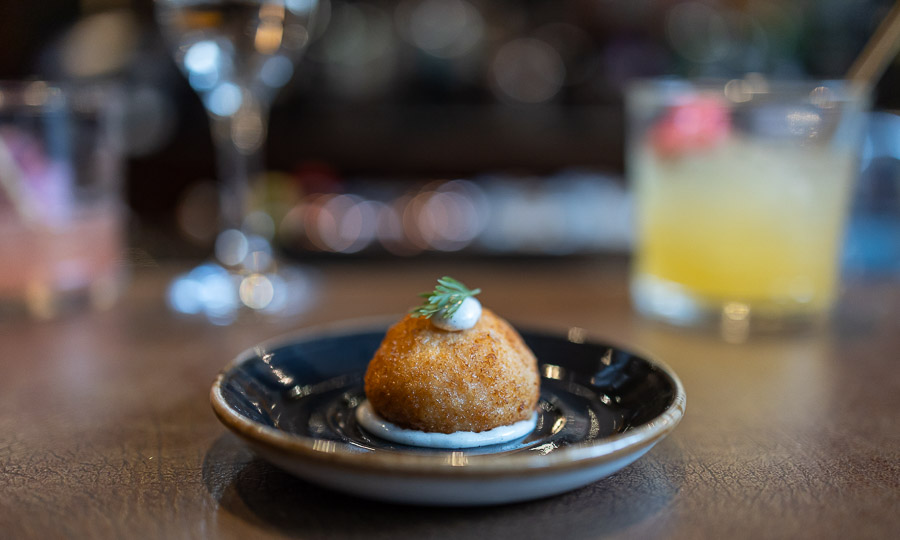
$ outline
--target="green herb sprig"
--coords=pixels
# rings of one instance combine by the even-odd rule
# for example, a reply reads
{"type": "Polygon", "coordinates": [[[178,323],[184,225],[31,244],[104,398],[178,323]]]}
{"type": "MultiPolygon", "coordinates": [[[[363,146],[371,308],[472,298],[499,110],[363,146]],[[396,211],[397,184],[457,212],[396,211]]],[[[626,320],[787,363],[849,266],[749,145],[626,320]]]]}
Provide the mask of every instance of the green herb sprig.
{"type": "Polygon", "coordinates": [[[420,297],[427,299],[426,303],[413,309],[410,313],[412,317],[417,318],[421,317],[428,318],[441,311],[445,317],[449,317],[456,313],[463,301],[469,297],[473,297],[482,291],[478,289],[470,290],[462,283],[447,275],[437,280],[438,284],[433,291],[419,294],[420,297]]]}

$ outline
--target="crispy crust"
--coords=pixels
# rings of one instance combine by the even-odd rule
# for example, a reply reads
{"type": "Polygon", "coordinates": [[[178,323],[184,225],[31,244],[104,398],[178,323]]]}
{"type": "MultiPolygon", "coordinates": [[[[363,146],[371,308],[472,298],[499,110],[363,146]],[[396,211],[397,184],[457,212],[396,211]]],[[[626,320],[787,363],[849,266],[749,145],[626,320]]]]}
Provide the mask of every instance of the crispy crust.
{"type": "Polygon", "coordinates": [[[387,420],[406,428],[435,432],[450,433],[457,431],[483,431],[529,418],[535,409],[539,396],[539,378],[536,359],[519,334],[504,320],[485,308],[475,328],[459,332],[448,332],[434,327],[428,319],[407,316],[390,328],[368,367],[365,377],[365,392],[375,411],[387,420]]]}

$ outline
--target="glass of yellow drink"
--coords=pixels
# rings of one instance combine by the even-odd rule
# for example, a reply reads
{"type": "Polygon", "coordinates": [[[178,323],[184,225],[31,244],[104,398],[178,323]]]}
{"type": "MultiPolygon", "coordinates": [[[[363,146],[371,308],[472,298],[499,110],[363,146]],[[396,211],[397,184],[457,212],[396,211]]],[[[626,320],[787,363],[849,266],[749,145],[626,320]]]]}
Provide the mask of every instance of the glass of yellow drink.
{"type": "Polygon", "coordinates": [[[835,299],[839,274],[838,265],[844,223],[862,141],[868,93],[839,82],[778,83],[750,78],[725,82],[645,81],[632,86],[628,95],[628,174],[636,199],[636,246],[631,285],[634,304],[643,315],[681,325],[716,323],[764,326],[781,326],[824,319],[835,299]]]}

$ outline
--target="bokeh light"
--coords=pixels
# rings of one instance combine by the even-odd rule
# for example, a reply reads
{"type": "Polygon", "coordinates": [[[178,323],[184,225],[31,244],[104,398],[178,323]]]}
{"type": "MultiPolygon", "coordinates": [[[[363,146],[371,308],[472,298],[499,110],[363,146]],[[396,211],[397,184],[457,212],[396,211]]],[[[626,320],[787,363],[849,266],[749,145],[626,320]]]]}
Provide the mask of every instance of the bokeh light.
{"type": "Polygon", "coordinates": [[[501,47],[493,59],[491,70],[491,78],[496,95],[504,100],[522,103],[535,104],[548,101],[555,97],[564,83],[566,71],[562,58],[556,50],[544,41],[532,38],[518,38],[508,42],[501,47]]]}
{"type": "Polygon", "coordinates": [[[424,252],[528,253],[554,255],[603,250],[626,250],[630,243],[631,202],[624,187],[609,177],[583,171],[565,171],[545,180],[510,176],[487,176],[471,180],[463,179],[425,182],[399,190],[400,183],[365,181],[365,197],[357,193],[316,193],[307,195],[286,212],[278,227],[276,238],[291,251],[349,254],[386,252],[398,256],[411,256],[424,252]]]}
{"type": "Polygon", "coordinates": [[[399,4],[395,13],[395,19],[399,30],[406,40],[426,53],[441,58],[451,58],[463,56],[479,46],[484,38],[485,24],[482,15],[475,6],[464,0],[409,0],[399,4]]]}

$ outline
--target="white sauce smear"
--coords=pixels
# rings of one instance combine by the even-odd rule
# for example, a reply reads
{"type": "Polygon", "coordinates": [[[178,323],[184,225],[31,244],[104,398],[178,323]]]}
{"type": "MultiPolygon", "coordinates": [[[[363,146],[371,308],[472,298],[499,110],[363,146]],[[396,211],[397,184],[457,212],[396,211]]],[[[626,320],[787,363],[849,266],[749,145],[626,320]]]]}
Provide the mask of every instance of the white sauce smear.
{"type": "Polygon", "coordinates": [[[383,439],[402,444],[413,446],[448,449],[477,447],[505,443],[522,437],[530,433],[535,429],[537,422],[537,411],[528,419],[482,432],[460,431],[452,433],[428,432],[402,428],[380,417],[366,400],[356,408],[356,419],[362,427],[371,433],[383,439]]]}

